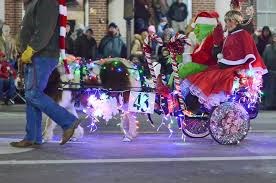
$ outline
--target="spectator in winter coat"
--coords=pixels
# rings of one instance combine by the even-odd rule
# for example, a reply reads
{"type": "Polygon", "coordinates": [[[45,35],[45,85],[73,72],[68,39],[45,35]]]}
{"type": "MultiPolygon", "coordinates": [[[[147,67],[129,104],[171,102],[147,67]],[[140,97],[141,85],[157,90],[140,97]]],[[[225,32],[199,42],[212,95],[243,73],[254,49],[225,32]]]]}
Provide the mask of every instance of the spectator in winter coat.
{"type": "Polygon", "coordinates": [[[7,61],[11,63],[14,67],[16,61],[17,55],[18,57],[18,51],[16,45],[15,38],[14,40],[10,34],[10,26],[6,24],[4,24],[2,28],[2,33],[0,37],[0,51],[1,51],[5,54],[7,61]]]}
{"type": "Polygon", "coordinates": [[[127,56],[127,51],[126,46],[122,39],[121,38],[118,27],[115,23],[110,23],[109,27],[108,28],[108,32],[106,36],[101,40],[99,47],[99,53],[101,57],[101,58],[116,57],[126,58],[127,56]]]}
{"type": "Polygon", "coordinates": [[[271,43],[271,36],[272,34],[268,26],[264,26],[262,30],[262,32],[260,36],[258,36],[256,45],[260,55],[262,55],[264,50],[266,46],[267,45],[271,43]]]}
{"type": "Polygon", "coordinates": [[[144,30],[140,33],[142,34],[135,34],[134,37],[133,44],[132,42],[131,55],[132,57],[136,57],[137,59],[141,61],[143,58],[143,45],[144,41],[148,35],[148,34],[147,30],[144,30]]]}
{"type": "Polygon", "coordinates": [[[168,25],[168,21],[166,17],[161,17],[160,22],[157,29],[157,34],[159,37],[163,37],[163,34],[165,29],[168,25]]]}
{"type": "Polygon", "coordinates": [[[9,99],[13,97],[15,93],[16,90],[14,81],[15,81],[16,76],[16,72],[12,65],[6,60],[5,55],[4,53],[0,52],[0,100],[2,100],[6,103],[4,104],[8,104],[9,99]],[[7,93],[5,97],[4,95],[4,91],[5,92],[7,93]]]}
{"type": "Polygon", "coordinates": [[[276,109],[276,94],[275,96],[276,90],[276,34],[273,34],[272,37],[272,43],[266,47],[263,53],[263,59],[268,70],[268,74],[264,76],[264,101],[263,99],[265,109],[276,109]]]}
{"type": "Polygon", "coordinates": [[[95,60],[97,55],[97,45],[96,41],[93,37],[93,30],[91,29],[87,29],[85,33],[83,35],[76,39],[75,44],[75,56],[82,57],[82,58],[95,60]]]}
{"type": "Polygon", "coordinates": [[[158,21],[159,22],[160,22],[162,17],[167,16],[167,11],[168,13],[169,7],[167,1],[168,0],[153,0],[154,10],[155,8],[155,14],[158,21]]]}
{"type": "Polygon", "coordinates": [[[187,7],[185,3],[184,4],[181,0],[177,0],[177,1],[173,3],[170,7],[168,14],[168,16],[171,20],[172,22],[172,26],[175,32],[181,31],[179,30],[185,31],[186,22],[185,22],[188,15],[187,7]]]}
{"type": "Polygon", "coordinates": [[[71,27],[69,23],[67,23],[66,27],[66,31],[65,46],[66,52],[69,54],[74,54],[74,42],[71,36],[71,27]]]}
{"type": "Polygon", "coordinates": [[[141,31],[143,29],[147,28],[149,24],[150,16],[149,6],[146,0],[135,0],[135,10],[134,14],[135,22],[135,33],[137,33],[141,31]]]}

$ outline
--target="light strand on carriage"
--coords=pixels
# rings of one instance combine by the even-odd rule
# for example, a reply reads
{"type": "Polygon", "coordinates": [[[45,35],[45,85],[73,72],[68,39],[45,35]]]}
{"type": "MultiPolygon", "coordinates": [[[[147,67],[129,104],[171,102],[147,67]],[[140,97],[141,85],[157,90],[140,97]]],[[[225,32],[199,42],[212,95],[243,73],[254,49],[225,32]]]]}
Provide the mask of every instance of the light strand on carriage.
{"type": "MultiPolygon", "coordinates": [[[[235,94],[231,101],[235,101],[237,97],[240,97],[239,94],[241,90],[243,91],[243,95],[247,97],[249,101],[249,105],[256,103],[261,100],[263,93],[261,90],[262,86],[262,74],[255,70],[251,69],[247,70],[242,70],[238,73],[238,77],[236,77],[234,81],[233,86],[232,92],[238,94],[238,96],[236,95],[235,94]]],[[[247,107],[250,108],[250,106],[247,107]]]]}
{"type": "MultiPolygon", "coordinates": [[[[117,94],[123,96],[125,92],[129,92],[133,89],[137,89],[137,87],[129,87],[129,90],[118,91],[110,90],[102,88],[98,88],[90,89],[94,86],[87,85],[88,89],[84,90],[88,95],[87,101],[90,103],[83,111],[91,118],[91,124],[88,126],[91,128],[91,132],[94,132],[97,128],[96,123],[99,122],[98,118],[103,118],[107,123],[111,119],[116,117],[116,116],[122,108],[120,107],[115,107],[116,103],[113,97],[109,97],[105,94],[108,93],[112,95],[117,94]],[[113,106],[112,109],[108,109],[109,106],[113,106]]],[[[88,70],[90,69],[90,71],[95,67],[102,67],[101,65],[94,62],[90,60],[87,61],[83,60],[84,61],[72,62],[70,65],[70,69],[74,70],[78,78],[82,74],[86,75],[90,72],[88,70]],[[81,69],[83,69],[82,71],[81,73],[81,69]]],[[[173,120],[171,119],[172,113],[162,115],[163,121],[168,121],[168,118],[170,118],[170,122],[166,126],[169,131],[171,136],[173,132],[172,128],[173,120]]],[[[120,66],[119,61],[114,61],[114,71],[118,72],[122,71],[120,66]]],[[[143,71],[141,68],[139,71],[138,67],[134,68],[127,67],[130,69],[130,74],[137,74],[137,69],[141,75],[143,71]]],[[[168,106],[162,105],[162,113],[164,113],[165,108],[173,109],[174,102],[168,102],[168,106]]],[[[150,88],[150,84],[144,82],[141,89],[146,87],[150,88]]],[[[193,114],[187,111],[183,112],[189,116],[193,114]]],[[[178,118],[183,117],[183,113],[179,113],[178,118]]],[[[82,83],[78,83],[81,87],[83,87],[86,85],[80,85],[82,83]]],[[[174,95],[175,93],[171,91],[170,95],[174,95]]],[[[96,80],[98,76],[91,76],[89,77],[95,77],[96,80]]],[[[102,63],[106,62],[105,60],[101,60],[102,63]]],[[[143,76],[145,81],[147,78],[143,76]]],[[[135,78],[138,80],[141,78],[135,78]]],[[[71,85],[75,85],[72,82],[71,85]]],[[[98,85],[93,87],[99,87],[98,85]]],[[[157,92],[151,91],[155,93],[157,92]]],[[[104,69],[106,68],[101,68],[104,69]]]]}
{"type": "MultiPolygon", "coordinates": [[[[91,121],[89,126],[87,127],[90,127],[90,132],[94,132],[98,129],[96,123],[100,122],[99,121],[98,117],[104,119],[108,124],[108,121],[114,118],[121,112],[119,111],[123,111],[122,115],[126,115],[130,113],[124,108],[123,99],[123,92],[119,92],[119,100],[118,102],[117,98],[108,96],[106,93],[98,89],[93,94],[87,93],[90,95],[87,99],[87,105],[85,109],[83,109],[83,112],[87,114],[90,117],[91,121]]],[[[136,115],[133,113],[131,114],[135,120],[136,128],[139,128],[138,123],[139,125],[139,121],[137,119],[136,115]]]]}
{"type": "Polygon", "coordinates": [[[167,115],[164,109],[164,106],[162,100],[164,100],[164,98],[160,97],[159,101],[160,105],[161,103],[160,108],[162,112],[162,114],[165,114],[162,117],[161,123],[157,129],[158,132],[162,126],[163,126],[167,127],[170,133],[169,138],[171,137],[174,132],[172,129],[173,121],[169,112],[167,115]],[[165,121],[168,121],[168,118],[170,118],[170,122],[166,125],[165,121]]]}
{"type": "MultiPolygon", "coordinates": [[[[111,91],[103,89],[97,88],[99,89],[89,89],[85,90],[84,96],[88,96],[85,100],[87,101],[87,103],[84,107],[83,111],[86,115],[90,117],[91,121],[89,126],[87,127],[90,127],[90,132],[93,132],[97,130],[97,124],[100,120],[97,118],[101,118],[107,122],[108,124],[109,120],[113,119],[122,111],[127,114],[127,109],[123,109],[123,97],[125,92],[129,92],[129,90],[121,91],[111,91]],[[119,95],[119,102],[117,101],[115,97],[111,97],[109,96],[119,95]]],[[[162,115],[162,121],[158,128],[157,127],[157,132],[163,126],[165,126],[168,130],[170,134],[169,137],[171,137],[174,132],[174,130],[172,129],[174,122],[172,119],[173,114],[165,112],[165,111],[169,111],[168,108],[173,108],[175,104],[176,103],[170,102],[167,107],[160,97],[160,107],[162,115]]],[[[190,116],[194,116],[193,113],[189,112],[190,111],[185,111],[186,115],[190,116]]],[[[179,113],[176,117],[179,118],[183,118],[183,113],[179,113]]],[[[137,125],[139,122],[137,119],[136,121],[137,125]]],[[[173,91],[170,95],[174,95],[173,91]]]]}

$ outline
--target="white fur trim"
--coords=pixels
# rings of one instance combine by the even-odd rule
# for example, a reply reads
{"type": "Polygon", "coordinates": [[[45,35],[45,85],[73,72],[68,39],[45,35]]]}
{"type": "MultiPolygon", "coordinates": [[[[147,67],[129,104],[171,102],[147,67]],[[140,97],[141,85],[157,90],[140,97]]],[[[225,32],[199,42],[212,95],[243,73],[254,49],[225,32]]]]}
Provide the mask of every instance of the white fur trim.
{"type": "Polygon", "coordinates": [[[66,28],[64,27],[60,27],[60,36],[65,37],[66,35],[66,28]]]}
{"type": "Polygon", "coordinates": [[[66,16],[67,16],[67,7],[62,5],[59,5],[59,14],[66,16]]]}
{"type": "Polygon", "coordinates": [[[223,58],[217,61],[220,63],[222,63],[228,65],[240,65],[245,63],[249,60],[247,59],[253,59],[252,63],[253,62],[257,59],[256,58],[254,54],[249,54],[245,56],[245,58],[238,60],[228,60],[224,58],[223,58]]]}
{"type": "Polygon", "coordinates": [[[245,30],[241,29],[236,31],[235,31],[230,34],[234,34],[245,30]]]}
{"type": "Polygon", "coordinates": [[[200,17],[198,17],[195,22],[195,24],[200,24],[215,25],[216,27],[217,23],[217,19],[215,18],[200,17]]]}
{"type": "MultiPolygon", "coordinates": [[[[259,72],[262,73],[262,75],[264,75],[268,73],[268,70],[261,67],[254,67],[254,68],[250,65],[250,67],[249,70],[253,70],[254,72],[259,72]]],[[[251,64],[251,63],[250,63],[251,64]]]]}

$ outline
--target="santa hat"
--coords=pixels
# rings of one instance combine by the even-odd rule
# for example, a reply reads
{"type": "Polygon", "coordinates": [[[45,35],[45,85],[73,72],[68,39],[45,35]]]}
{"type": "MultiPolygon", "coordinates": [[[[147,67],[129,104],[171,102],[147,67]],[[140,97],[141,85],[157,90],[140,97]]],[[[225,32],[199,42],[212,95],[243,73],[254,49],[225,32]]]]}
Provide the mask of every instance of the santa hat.
{"type": "Polygon", "coordinates": [[[201,24],[212,25],[216,26],[218,23],[219,14],[216,12],[200,12],[196,17],[194,23],[190,26],[195,27],[196,24],[201,24]]]}
{"type": "Polygon", "coordinates": [[[59,40],[60,56],[63,61],[66,73],[66,74],[70,74],[70,71],[67,63],[65,49],[65,38],[66,34],[67,16],[67,8],[66,4],[67,0],[58,0],[59,4],[59,19],[60,33],[59,40]]]}

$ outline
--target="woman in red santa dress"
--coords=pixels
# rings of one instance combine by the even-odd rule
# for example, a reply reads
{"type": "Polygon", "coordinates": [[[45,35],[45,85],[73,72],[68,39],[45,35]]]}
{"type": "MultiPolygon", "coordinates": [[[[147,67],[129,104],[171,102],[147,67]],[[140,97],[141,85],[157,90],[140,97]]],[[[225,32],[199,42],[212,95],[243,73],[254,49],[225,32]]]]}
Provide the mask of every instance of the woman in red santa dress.
{"type": "Polygon", "coordinates": [[[242,14],[238,11],[232,10],[226,13],[225,18],[226,27],[228,31],[228,35],[225,39],[222,47],[219,54],[216,53],[218,58],[218,64],[210,67],[204,71],[190,76],[182,82],[182,90],[185,91],[189,90],[191,94],[197,97],[199,102],[204,105],[207,109],[211,109],[212,107],[217,106],[221,103],[227,101],[228,97],[232,94],[233,83],[236,76],[237,78],[237,73],[242,70],[249,70],[256,71],[263,75],[268,72],[264,64],[260,55],[259,55],[253,39],[248,32],[242,29],[241,22],[243,21],[242,14]]]}

